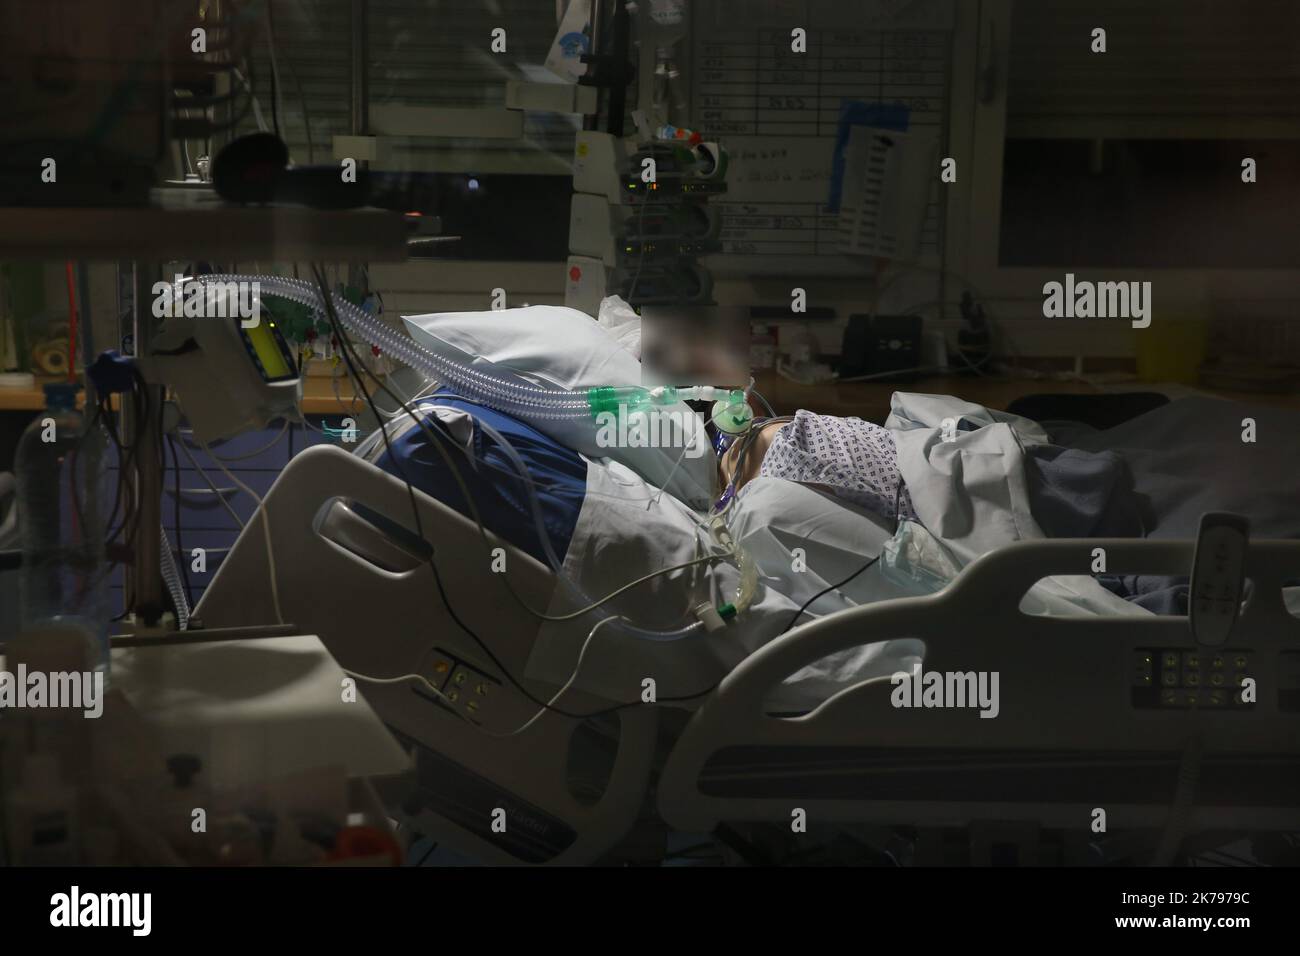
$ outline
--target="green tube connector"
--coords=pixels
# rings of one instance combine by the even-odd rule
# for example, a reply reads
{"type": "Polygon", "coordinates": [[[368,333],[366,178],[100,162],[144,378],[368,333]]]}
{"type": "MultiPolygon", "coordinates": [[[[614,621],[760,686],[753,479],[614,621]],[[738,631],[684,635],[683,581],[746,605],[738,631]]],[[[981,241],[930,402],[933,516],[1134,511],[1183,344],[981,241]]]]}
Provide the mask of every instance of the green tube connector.
{"type": "Polygon", "coordinates": [[[653,399],[648,389],[635,386],[601,386],[588,389],[587,397],[592,417],[597,418],[603,413],[619,414],[620,410],[634,411],[653,404],[653,399]]]}
{"type": "Polygon", "coordinates": [[[632,413],[653,406],[669,406],[681,401],[697,400],[721,402],[724,407],[745,407],[745,392],[741,389],[727,389],[710,386],[661,386],[651,389],[639,386],[599,386],[587,389],[587,398],[592,417],[596,419],[603,411],[616,414],[623,410],[632,413]]]}

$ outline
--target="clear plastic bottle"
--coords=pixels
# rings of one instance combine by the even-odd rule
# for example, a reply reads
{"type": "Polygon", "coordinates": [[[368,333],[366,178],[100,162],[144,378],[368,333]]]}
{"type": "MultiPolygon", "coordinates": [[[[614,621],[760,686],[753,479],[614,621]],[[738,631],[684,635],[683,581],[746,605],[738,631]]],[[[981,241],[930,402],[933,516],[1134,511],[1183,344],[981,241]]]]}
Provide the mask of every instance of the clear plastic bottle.
{"type": "Polygon", "coordinates": [[[16,454],[17,502],[22,561],[19,583],[20,631],[39,625],[53,625],[83,631],[88,643],[88,658],[98,670],[108,668],[108,568],[105,561],[104,509],[107,485],[104,467],[104,432],[97,426],[87,433],[83,417],[76,407],[77,386],[69,382],[45,385],[46,407],[21,435],[16,454]]]}

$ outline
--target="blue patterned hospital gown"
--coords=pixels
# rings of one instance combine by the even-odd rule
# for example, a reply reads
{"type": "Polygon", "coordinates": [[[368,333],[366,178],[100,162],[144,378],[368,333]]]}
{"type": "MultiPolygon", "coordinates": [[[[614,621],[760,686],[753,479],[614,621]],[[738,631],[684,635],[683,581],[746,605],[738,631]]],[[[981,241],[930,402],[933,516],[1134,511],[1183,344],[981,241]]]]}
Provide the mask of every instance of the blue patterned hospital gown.
{"type": "Polygon", "coordinates": [[[764,456],[759,469],[759,475],[826,486],[837,496],[891,520],[916,520],[916,514],[898,468],[895,443],[889,430],[860,419],[819,415],[800,409],[793,420],[780,427],[764,456]],[[895,515],[896,494],[898,507],[895,515]]]}

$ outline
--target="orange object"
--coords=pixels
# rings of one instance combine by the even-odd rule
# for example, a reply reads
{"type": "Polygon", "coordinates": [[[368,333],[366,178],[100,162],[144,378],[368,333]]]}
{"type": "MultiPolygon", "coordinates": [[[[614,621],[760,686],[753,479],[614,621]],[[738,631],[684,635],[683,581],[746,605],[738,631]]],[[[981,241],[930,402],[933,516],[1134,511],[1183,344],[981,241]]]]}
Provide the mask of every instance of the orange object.
{"type": "Polygon", "coordinates": [[[373,826],[349,826],[341,829],[336,836],[335,847],[328,857],[332,860],[341,860],[388,855],[394,866],[400,866],[404,860],[401,848],[394,837],[385,831],[373,826]]]}

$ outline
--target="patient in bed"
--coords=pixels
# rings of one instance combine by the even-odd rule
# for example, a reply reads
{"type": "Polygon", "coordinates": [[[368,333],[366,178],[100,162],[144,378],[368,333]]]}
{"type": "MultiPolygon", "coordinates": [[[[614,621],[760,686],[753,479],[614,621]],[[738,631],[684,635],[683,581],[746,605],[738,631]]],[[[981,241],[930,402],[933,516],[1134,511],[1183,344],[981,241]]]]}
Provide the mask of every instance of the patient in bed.
{"type": "Polygon", "coordinates": [[[760,423],[748,439],[735,442],[719,460],[721,484],[735,493],[756,476],[771,477],[807,484],[870,511],[892,523],[902,520],[917,520],[911,498],[899,472],[894,441],[888,429],[859,419],[820,415],[800,409],[793,418],[779,418],[760,423]]]}

